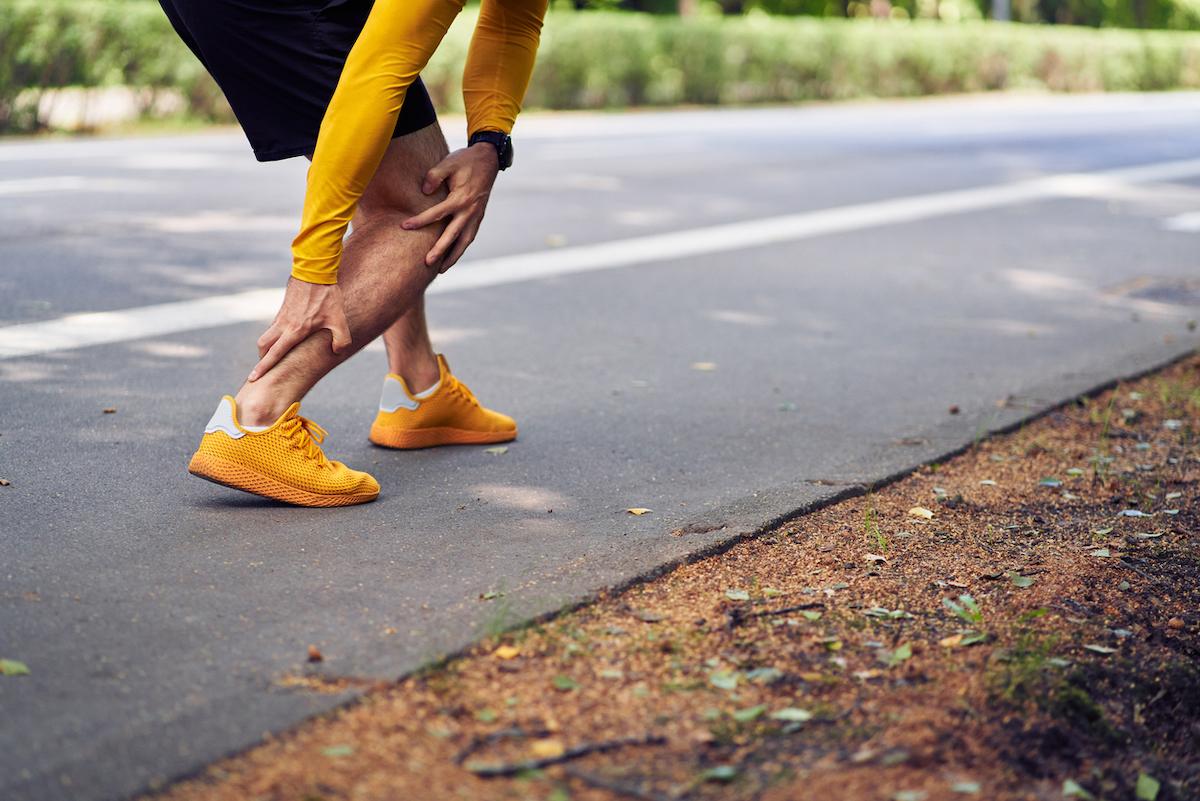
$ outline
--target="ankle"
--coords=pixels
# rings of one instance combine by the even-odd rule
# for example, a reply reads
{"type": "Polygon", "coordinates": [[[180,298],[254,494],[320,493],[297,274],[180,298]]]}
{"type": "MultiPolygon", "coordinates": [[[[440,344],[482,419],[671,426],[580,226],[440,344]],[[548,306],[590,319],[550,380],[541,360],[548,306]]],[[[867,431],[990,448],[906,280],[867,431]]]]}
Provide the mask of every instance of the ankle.
{"type": "Polygon", "coordinates": [[[389,370],[402,378],[410,393],[418,394],[434,386],[440,378],[440,369],[436,356],[431,352],[417,356],[407,356],[402,364],[389,364],[389,370]]]}
{"type": "Polygon", "coordinates": [[[244,426],[268,426],[274,423],[286,410],[290,403],[280,399],[281,395],[269,391],[266,387],[260,387],[257,382],[253,384],[247,383],[241,388],[235,398],[239,423],[244,426]]]}

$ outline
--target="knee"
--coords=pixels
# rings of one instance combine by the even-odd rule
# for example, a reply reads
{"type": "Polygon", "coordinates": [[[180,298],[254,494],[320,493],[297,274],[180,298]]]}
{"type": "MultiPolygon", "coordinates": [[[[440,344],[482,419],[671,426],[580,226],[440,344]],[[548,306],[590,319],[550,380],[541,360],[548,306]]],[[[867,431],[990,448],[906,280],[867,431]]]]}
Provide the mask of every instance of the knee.
{"type": "Polygon", "coordinates": [[[390,216],[415,216],[446,198],[446,188],[438,187],[433,193],[425,194],[422,189],[427,172],[444,157],[446,150],[440,129],[423,131],[393,140],[381,164],[360,200],[359,209],[363,217],[390,216]]]}

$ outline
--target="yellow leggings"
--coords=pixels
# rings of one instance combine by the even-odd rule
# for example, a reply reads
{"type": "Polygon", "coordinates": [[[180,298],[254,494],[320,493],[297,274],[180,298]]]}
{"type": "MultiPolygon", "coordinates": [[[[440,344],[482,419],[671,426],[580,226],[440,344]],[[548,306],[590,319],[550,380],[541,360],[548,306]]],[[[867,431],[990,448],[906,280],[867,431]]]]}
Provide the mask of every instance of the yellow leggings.
{"type": "MultiPolygon", "coordinates": [[[[449,26],[463,6],[463,0],[376,0],[366,23],[348,57],[336,89],[323,118],[308,175],[301,230],[293,242],[293,276],[308,283],[336,284],[344,234],[362,195],[384,156],[407,90],[441,42],[449,26]]],[[[462,84],[470,134],[484,129],[510,133],[531,76],[548,0],[483,0],[469,50],[462,84]]]]}

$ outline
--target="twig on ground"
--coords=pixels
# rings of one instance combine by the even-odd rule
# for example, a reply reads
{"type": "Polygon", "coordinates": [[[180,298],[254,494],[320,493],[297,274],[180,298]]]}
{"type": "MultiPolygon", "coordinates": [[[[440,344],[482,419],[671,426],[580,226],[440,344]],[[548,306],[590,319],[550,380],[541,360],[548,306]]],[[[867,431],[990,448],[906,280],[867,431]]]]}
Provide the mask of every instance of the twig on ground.
{"type": "Polygon", "coordinates": [[[466,765],[467,769],[476,775],[484,778],[509,776],[569,761],[593,753],[600,753],[626,746],[637,745],[661,745],[666,743],[666,737],[659,735],[646,735],[639,737],[626,737],[592,743],[585,743],[566,750],[560,755],[511,763],[466,765]]]}
{"type": "Polygon", "coordinates": [[[519,727],[513,727],[492,732],[486,735],[474,737],[471,742],[454,757],[454,763],[461,765],[469,756],[485,746],[507,738],[530,737],[547,737],[550,733],[548,729],[543,728],[527,731],[519,727]]]}
{"type": "Polygon", "coordinates": [[[568,775],[593,787],[644,801],[675,801],[670,797],[649,791],[645,791],[621,782],[592,774],[571,766],[566,766],[563,771],[568,775]]]}
{"type": "Polygon", "coordinates": [[[729,628],[733,628],[750,619],[777,615],[797,611],[808,610],[818,608],[824,608],[824,604],[820,602],[809,602],[771,610],[765,610],[747,614],[740,608],[735,608],[727,612],[727,624],[729,628]]]}

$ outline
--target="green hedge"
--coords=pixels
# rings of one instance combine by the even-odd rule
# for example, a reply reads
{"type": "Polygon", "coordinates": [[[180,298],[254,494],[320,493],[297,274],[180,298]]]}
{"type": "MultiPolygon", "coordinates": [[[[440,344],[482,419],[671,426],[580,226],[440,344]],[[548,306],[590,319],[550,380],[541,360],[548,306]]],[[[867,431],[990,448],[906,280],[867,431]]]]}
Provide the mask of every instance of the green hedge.
{"type": "MultiPolygon", "coordinates": [[[[1140,90],[1200,88],[1200,33],[1075,28],[977,22],[888,21],[766,17],[694,18],[603,12],[554,12],[549,17],[526,107],[588,109],[653,105],[783,102],[875,96],[888,97],[1019,88],[1043,88],[1055,91],[1140,90]]],[[[32,109],[39,91],[49,87],[124,85],[183,90],[194,112],[206,118],[228,118],[218,92],[174,33],[156,2],[144,0],[0,0],[0,128],[30,130],[39,124],[32,109]]],[[[423,76],[443,109],[461,109],[459,82],[473,20],[469,13],[456,24],[423,76]]]]}

